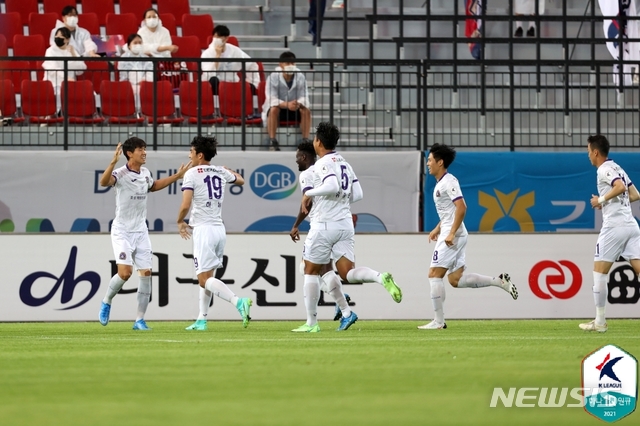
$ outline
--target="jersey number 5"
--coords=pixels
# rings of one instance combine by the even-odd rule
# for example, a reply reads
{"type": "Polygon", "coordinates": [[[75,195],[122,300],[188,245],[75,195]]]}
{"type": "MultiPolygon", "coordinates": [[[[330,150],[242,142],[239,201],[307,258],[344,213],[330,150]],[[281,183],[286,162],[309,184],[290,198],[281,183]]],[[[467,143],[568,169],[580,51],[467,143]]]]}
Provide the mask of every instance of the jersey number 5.
{"type": "Polygon", "coordinates": [[[341,165],[341,187],[343,191],[346,191],[349,187],[349,177],[347,173],[346,174],[347,167],[343,165],[341,165]]]}

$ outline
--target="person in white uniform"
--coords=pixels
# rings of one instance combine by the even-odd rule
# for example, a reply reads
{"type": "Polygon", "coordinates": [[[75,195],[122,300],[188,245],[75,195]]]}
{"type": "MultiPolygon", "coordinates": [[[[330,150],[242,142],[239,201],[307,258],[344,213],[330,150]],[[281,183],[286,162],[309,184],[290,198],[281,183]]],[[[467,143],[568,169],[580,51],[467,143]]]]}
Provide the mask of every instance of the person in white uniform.
{"type": "MultiPolygon", "coordinates": [[[[70,32],[66,27],[59,27],[56,31],[53,43],[45,52],[45,58],[60,57],[78,58],[79,56],[72,44],[70,32]]],[[[58,112],[61,107],[61,86],[65,79],[64,61],[55,59],[47,59],[42,62],[42,67],[45,71],[43,80],[51,81],[53,86],[56,97],[56,103],[58,112]]],[[[84,61],[80,60],[69,60],[67,63],[67,81],[76,81],[78,76],[85,71],[87,67],[84,61]]]]}
{"type": "Polygon", "coordinates": [[[630,262],[636,274],[640,274],[640,228],[632,212],[630,203],[640,199],[640,194],[625,171],[609,157],[610,144],[604,135],[593,135],[588,138],[588,154],[591,164],[597,168],[597,185],[598,195],[592,195],[590,202],[592,207],[602,209],[603,222],[595,248],[593,276],[593,292],[596,309],[596,317],[593,321],[578,325],[584,331],[606,332],[608,328],[605,316],[605,309],[608,292],[608,275],[612,265],[621,257],[630,262]]]}
{"type": "Polygon", "coordinates": [[[244,178],[239,174],[226,167],[211,165],[210,160],[217,155],[217,142],[215,137],[196,136],[191,143],[189,157],[193,166],[184,176],[182,188],[183,196],[177,219],[178,228],[181,238],[189,240],[193,234],[193,260],[200,288],[199,301],[199,315],[195,323],[185,329],[207,331],[207,315],[213,294],[234,305],[240,314],[245,328],[250,322],[250,307],[253,301],[249,298],[238,298],[224,282],[214,277],[216,269],[222,267],[224,249],[226,242],[226,232],[222,217],[222,207],[225,189],[228,184],[244,185],[244,178]],[[191,215],[188,223],[184,220],[191,208],[191,215]]]}
{"type": "Polygon", "coordinates": [[[136,321],[133,326],[133,330],[150,330],[144,319],[149,302],[151,290],[152,251],[146,222],[148,193],[158,191],[179,180],[189,168],[190,164],[182,164],[175,174],[165,178],[154,180],[149,170],[143,166],[146,162],[146,142],[139,138],[131,137],[123,143],[118,143],[113,158],[101,176],[99,183],[102,187],[113,186],[116,200],[116,211],[111,230],[111,239],[118,272],[112,277],[101,305],[99,316],[100,323],[105,327],[109,321],[112,300],[131,276],[135,265],[140,278],[137,294],[138,308],[136,321]],[[114,169],[122,153],[128,161],[124,166],[114,169]]]}
{"type": "Polygon", "coordinates": [[[127,49],[122,56],[122,58],[130,58],[141,59],[138,61],[121,61],[117,62],[120,81],[130,81],[134,95],[136,111],[140,112],[140,83],[144,81],[153,82],[153,62],[146,60],[150,56],[144,53],[143,40],[138,34],[129,34],[127,41],[127,49]]]}
{"type": "Polygon", "coordinates": [[[91,37],[91,35],[88,30],[79,26],[78,12],[75,6],[69,5],[63,8],[61,12],[62,20],[57,20],[55,25],[50,34],[50,45],[54,44],[57,31],[60,28],[67,28],[70,33],[70,40],[69,44],[72,46],[79,56],[93,57],[97,57],[101,56],[97,52],[97,46],[91,37]]]}
{"type": "Polygon", "coordinates": [[[162,23],[156,10],[152,8],[145,11],[140,29],[136,33],[142,37],[143,43],[143,53],[155,57],[161,57],[170,58],[172,53],[178,52],[178,46],[173,44],[169,30],[161,25],[162,23]]]}
{"type": "Polygon", "coordinates": [[[427,162],[428,171],[437,181],[433,194],[434,203],[440,220],[439,224],[429,233],[429,241],[437,241],[432,257],[429,273],[429,281],[431,289],[431,297],[435,315],[435,319],[429,323],[418,327],[418,329],[446,329],[443,308],[445,293],[443,278],[448,274],[448,281],[455,288],[482,288],[490,286],[498,287],[509,293],[514,300],[518,298],[518,293],[508,274],[504,273],[496,277],[485,276],[473,273],[463,274],[466,266],[465,251],[468,237],[468,233],[463,221],[466,213],[466,205],[458,180],[451,174],[447,170],[456,157],[456,151],[452,147],[436,143],[431,147],[427,162]]]}

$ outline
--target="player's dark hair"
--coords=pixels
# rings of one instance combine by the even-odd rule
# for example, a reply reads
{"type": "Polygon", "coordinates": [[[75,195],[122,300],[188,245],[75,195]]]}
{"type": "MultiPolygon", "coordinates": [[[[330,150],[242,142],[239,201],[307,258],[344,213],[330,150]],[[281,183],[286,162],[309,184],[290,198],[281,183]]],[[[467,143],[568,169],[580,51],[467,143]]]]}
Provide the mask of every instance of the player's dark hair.
{"type": "Polygon", "coordinates": [[[195,149],[196,154],[201,153],[203,154],[206,161],[210,161],[217,153],[217,140],[215,136],[209,137],[201,136],[197,136],[192,140],[191,145],[195,149]]]}
{"type": "Polygon", "coordinates": [[[221,37],[226,37],[230,36],[230,31],[228,27],[224,25],[216,25],[214,29],[212,34],[221,37]]]}
{"type": "Polygon", "coordinates": [[[295,54],[293,52],[289,51],[285,51],[280,55],[279,60],[280,63],[294,63],[296,58],[295,54]]]}
{"type": "Polygon", "coordinates": [[[601,135],[593,135],[588,137],[587,141],[591,148],[596,150],[606,157],[608,156],[610,148],[609,142],[605,136],[601,135]]]}
{"type": "Polygon", "coordinates": [[[129,46],[130,48],[131,43],[137,38],[143,39],[141,37],[141,36],[136,33],[133,33],[129,35],[127,39],[127,46],[129,46]]]}
{"type": "Polygon", "coordinates": [[[61,14],[63,17],[68,15],[75,11],[76,15],[78,14],[76,7],[71,5],[66,5],[62,10],[61,14]]]}
{"type": "Polygon", "coordinates": [[[338,141],[340,137],[340,133],[338,129],[334,124],[327,122],[320,122],[316,129],[316,137],[324,147],[328,150],[334,150],[337,145],[338,141]]]}
{"type": "Polygon", "coordinates": [[[124,141],[122,145],[122,151],[126,159],[129,160],[128,152],[134,152],[138,148],[146,148],[147,145],[145,141],[137,137],[132,137],[124,141]]]}
{"type": "Polygon", "coordinates": [[[304,153],[309,156],[309,157],[312,161],[312,163],[315,162],[316,158],[317,155],[313,146],[313,143],[309,141],[305,141],[300,143],[299,143],[297,147],[297,150],[304,153]]]}
{"type": "Polygon", "coordinates": [[[436,161],[443,160],[443,165],[446,170],[456,157],[456,153],[455,149],[444,144],[435,143],[430,149],[430,152],[436,161]]]}
{"type": "Polygon", "coordinates": [[[159,15],[156,9],[152,8],[148,8],[150,9],[145,10],[143,14],[143,19],[146,19],[146,14],[150,11],[151,11],[155,12],[158,17],[159,17],[159,15]]]}
{"type": "Polygon", "coordinates": [[[65,27],[59,27],[56,31],[54,35],[54,36],[59,34],[66,39],[70,39],[71,37],[71,33],[69,29],[65,27]]]}

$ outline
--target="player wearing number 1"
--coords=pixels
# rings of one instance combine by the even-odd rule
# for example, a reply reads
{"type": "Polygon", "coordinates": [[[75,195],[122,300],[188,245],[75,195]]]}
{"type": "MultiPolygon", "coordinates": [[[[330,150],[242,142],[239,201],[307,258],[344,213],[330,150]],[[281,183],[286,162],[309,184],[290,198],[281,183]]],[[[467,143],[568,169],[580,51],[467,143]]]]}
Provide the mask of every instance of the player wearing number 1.
{"type": "Polygon", "coordinates": [[[248,298],[239,298],[220,280],[214,277],[215,270],[222,266],[223,255],[226,242],[226,231],[221,216],[226,184],[244,185],[244,180],[241,175],[225,167],[214,166],[209,163],[217,152],[217,142],[215,137],[204,137],[198,136],[192,140],[189,156],[194,166],[185,174],[182,187],[183,197],[177,220],[180,236],[185,239],[192,237],[188,230],[192,229],[193,237],[193,259],[200,287],[199,300],[199,315],[195,323],[185,329],[203,331],[207,329],[207,314],[213,294],[234,305],[242,317],[244,328],[248,326],[250,319],[250,307],[253,301],[248,298]],[[184,221],[191,207],[191,216],[188,224],[184,221]]]}
{"type": "Polygon", "coordinates": [[[603,223],[596,245],[593,274],[594,281],[593,292],[596,309],[596,317],[593,321],[578,325],[581,329],[587,331],[606,332],[608,328],[605,317],[605,308],[607,297],[607,282],[610,269],[613,263],[621,257],[629,261],[636,274],[640,274],[640,228],[632,213],[630,203],[640,199],[640,194],[623,169],[608,157],[610,146],[608,140],[603,135],[595,135],[588,138],[588,154],[591,164],[597,168],[597,183],[598,195],[592,195],[591,202],[592,208],[602,208],[603,223]]]}

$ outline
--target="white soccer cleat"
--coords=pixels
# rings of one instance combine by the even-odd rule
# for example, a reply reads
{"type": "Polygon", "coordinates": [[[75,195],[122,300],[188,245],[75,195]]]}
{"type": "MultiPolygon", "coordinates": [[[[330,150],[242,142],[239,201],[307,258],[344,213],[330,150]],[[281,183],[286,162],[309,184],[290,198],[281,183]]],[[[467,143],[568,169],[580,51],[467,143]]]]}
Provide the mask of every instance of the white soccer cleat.
{"type": "Polygon", "coordinates": [[[434,318],[434,320],[427,324],[420,326],[416,327],[419,329],[425,330],[434,329],[446,329],[447,327],[446,323],[438,323],[434,318]]]}
{"type": "Polygon", "coordinates": [[[599,325],[595,323],[595,320],[594,320],[587,323],[585,323],[579,324],[580,329],[584,330],[585,331],[593,331],[597,332],[602,333],[606,332],[608,329],[608,327],[606,323],[603,325],[599,325]]]}
{"type": "Polygon", "coordinates": [[[518,292],[516,286],[512,283],[508,274],[504,273],[499,275],[500,280],[501,278],[502,284],[502,288],[511,295],[515,301],[518,297],[518,292]]]}

